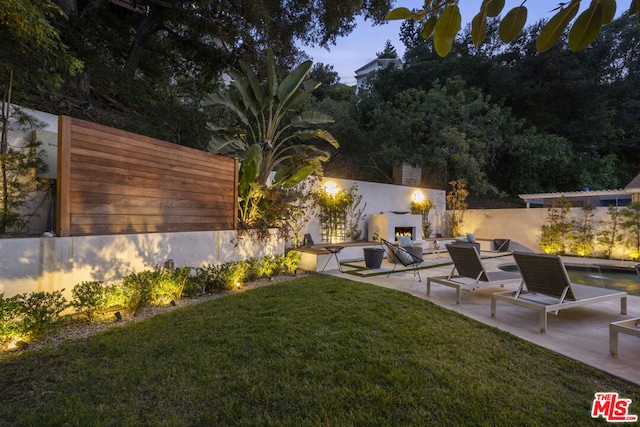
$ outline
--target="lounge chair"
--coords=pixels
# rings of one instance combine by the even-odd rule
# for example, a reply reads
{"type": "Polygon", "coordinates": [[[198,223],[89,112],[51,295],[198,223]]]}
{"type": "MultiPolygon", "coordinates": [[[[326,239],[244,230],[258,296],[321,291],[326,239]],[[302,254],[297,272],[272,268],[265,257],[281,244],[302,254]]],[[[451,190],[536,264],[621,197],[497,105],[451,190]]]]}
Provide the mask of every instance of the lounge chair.
{"type": "Polygon", "coordinates": [[[418,276],[419,281],[421,281],[420,273],[417,267],[424,261],[423,258],[414,253],[408,251],[404,248],[396,245],[384,239],[381,239],[383,243],[387,248],[387,252],[390,259],[394,264],[394,266],[387,276],[388,277],[394,272],[398,263],[403,265],[405,267],[412,267],[415,276],[418,276]]]}
{"type": "Polygon", "coordinates": [[[519,267],[523,279],[518,291],[493,293],[491,303],[491,317],[496,317],[496,301],[502,301],[539,311],[540,315],[539,320],[540,333],[545,333],[547,328],[547,313],[557,314],[559,310],[566,309],[609,300],[620,299],[621,303],[621,314],[627,314],[627,293],[609,289],[571,283],[564,264],[559,256],[514,252],[513,256],[519,267]]]}
{"type": "Polygon", "coordinates": [[[454,264],[450,274],[446,276],[441,276],[431,277],[427,279],[427,296],[430,296],[431,282],[451,287],[456,289],[456,304],[461,305],[461,292],[463,289],[472,291],[480,287],[495,286],[502,286],[511,283],[515,284],[521,281],[521,275],[515,272],[497,271],[487,271],[484,266],[477,250],[473,245],[464,243],[455,243],[445,245],[454,264]]]}

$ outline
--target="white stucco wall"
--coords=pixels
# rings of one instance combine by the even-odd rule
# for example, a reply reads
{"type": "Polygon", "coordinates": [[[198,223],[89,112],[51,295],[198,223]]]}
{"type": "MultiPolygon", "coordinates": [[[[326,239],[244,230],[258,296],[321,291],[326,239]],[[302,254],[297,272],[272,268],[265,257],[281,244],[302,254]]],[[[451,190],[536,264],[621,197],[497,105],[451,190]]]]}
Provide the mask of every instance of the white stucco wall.
{"type": "MultiPolygon", "coordinates": [[[[500,209],[470,210],[465,213],[462,229],[463,233],[472,233],[479,238],[489,239],[504,238],[513,240],[509,250],[526,250],[534,252],[541,252],[540,242],[542,226],[547,222],[548,208],[538,208],[526,209],[500,209]]],[[[596,233],[601,229],[599,222],[608,219],[608,212],[606,207],[597,207],[594,212],[593,225],[596,233]]],[[[580,219],[582,208],[571,208],[568,215],[569,219],[580,219]]],[[[625,258],[625,252],[624,248],[619,248],[614,251],[614,258],[625,258]]]]}
{"type": "MultiPolygon", "coordinates": [[[[364,207],[366,202],[365,217],[361,224],[360,228],[363,232],[361,239],[367,238],[368,232],[368,222],[370,214],[388,213],[392,211],[410,211],[412,198],[416,191],[420,191],[424,196],[435,202],[436,208],[431,211],[430,216],[433,226],[433,233],[444,233],[445,228],[444,213],[446,206],[446,195],[444,190],[440,190],[389,184],[386,184],[326,177],[319,181],[313,189],[333,183],[341,190],[349,191],[354,183],[357,187],[356,194],[363,196],[360,207],[364,207]]],[[[304,227],[303,233],[310,233],[315,243],[321,243],[321,232],[320,223],[315,212],[311,212],[309,223],[304,227]]]]}
{"type": "Polygon", "coordinates": [[[271,239],[267,242],[261,242],[249,236],[238,240],[236,231],[208,231],[210,232],[154,233],[129,235],[0,239],[0,292],[9,297],[17,294],[43,291],[50,292],[65,289],[65,296],[70,300],[72,287],[83,281],[98,280],[109,282],[117,281],[128,274],[161,266],[169,259],[173,259],[175,267],[189,266],[195,267],[284,253],[284,242],[276,238],[273,230],[271,239]]]}

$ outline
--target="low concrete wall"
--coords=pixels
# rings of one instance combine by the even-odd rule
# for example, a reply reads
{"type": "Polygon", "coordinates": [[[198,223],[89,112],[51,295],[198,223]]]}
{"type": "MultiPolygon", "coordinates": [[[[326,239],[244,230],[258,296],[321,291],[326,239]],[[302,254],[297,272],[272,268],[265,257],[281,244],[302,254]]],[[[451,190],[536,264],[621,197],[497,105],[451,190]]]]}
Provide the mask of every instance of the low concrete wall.
{"type": "Polygon", "coordinates": [[[284,242],[276,237],[274,231],[270,240],[265,243],[249,236],[238,240],[235,231],[209,231],[208,232],[154,233],[129,235],[0,239],[0,255],[2,259],[0,266],[0,292],[9,297],[17,294],[44,291],[49,292],[65,289],[65,297],[70,298],[72,288],[81,281],[98,280],[110,282],[119,280],[125,275],[162,265],[170,258],[176,267],[188,266],[197,267],[208,264],[217,264],[274,254],[283,254],[284,242]]]}
{"type": "Polygon", "coordinates": [[[488,239],[510,239],[515,247],[510,244],[510,250],[526,250],[534,252],[540,252],[540,241],[542,225],[546,223],[547,209],[488,209],[484,210],[468,210],[464,215],[462,233],[473,233],[477,238],[488,239]]]}
{"type": "MultiPolygon", "coordinates": [[[[548,208],[537,208],[523,209],[502,209],[468,210],[465,214],[463,222],[463,233],[473,233],[477,238],[492,239],[505,238],[513,241],[508,250],[524,250],[539,253],[541,252],[540,242],[542,227],[547,222],[548,208]]],[[[594,212],[593,226],[596,234],[601,228],[599,222],[608,219],[608,207],[597,207],[594,212]]],[[[582,212],[582,208],[571,208],[568,215],[569,219],[578,219],[582,212]]],[[[614,258],[625,258],[625,248],[618,247],[613,251],[614,258]]]]}

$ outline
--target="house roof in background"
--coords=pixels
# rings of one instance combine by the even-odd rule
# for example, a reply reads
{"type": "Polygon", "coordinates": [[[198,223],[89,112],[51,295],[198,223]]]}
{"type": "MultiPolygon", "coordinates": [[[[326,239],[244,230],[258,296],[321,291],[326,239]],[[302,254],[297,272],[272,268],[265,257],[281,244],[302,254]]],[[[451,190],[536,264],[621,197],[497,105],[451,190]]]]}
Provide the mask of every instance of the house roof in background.
{"type": "Polygon", "coordinates": [[[563,196],[566,198],[587,197],[618,196],[628,195],[629,191],[622,189],[616,190],[599,190],[593,191],[589,190],[583,191],[563,192],[547,193],[521,194],[517,195],[523,200],[542,199],[546,199],[559,198],[563,196]]]}
{"type": "Polygon", "coordinates": [[[628,192],[635,193],[640,192],[640,174],[638,174],[625,188],[628,192]]]}

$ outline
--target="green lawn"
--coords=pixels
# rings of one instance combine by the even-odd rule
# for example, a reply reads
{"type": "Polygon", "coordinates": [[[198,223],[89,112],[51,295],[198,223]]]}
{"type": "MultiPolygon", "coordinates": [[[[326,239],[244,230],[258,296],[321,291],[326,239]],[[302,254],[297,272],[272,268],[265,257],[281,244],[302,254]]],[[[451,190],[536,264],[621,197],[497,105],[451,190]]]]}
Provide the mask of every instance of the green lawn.
{"type": "Polygon", "coordinates": [[[0,361],[0,425],[138,426],[143,425],[496,425],[583,425],[605,421],[591,419],[590,412],[595,391],[614,391],[631,400],[630,413],[640,415],[640,388],[631,384],[404,293],[328,276],[311,275],[294,280],[248,291],[181,309],[121,328],[115,328],[81,342],[69,342],[59,350],[34,351],[0,361]]]}

